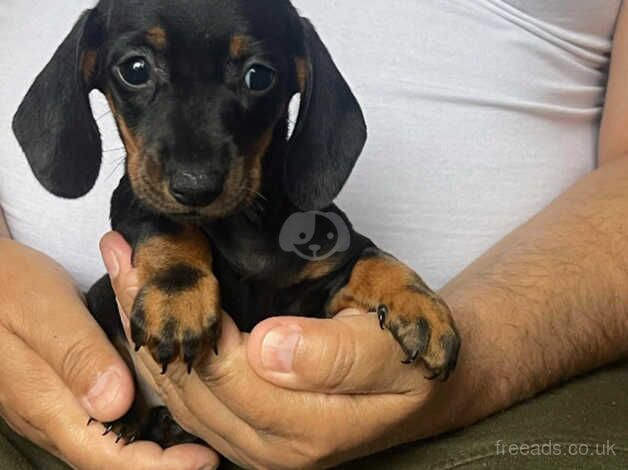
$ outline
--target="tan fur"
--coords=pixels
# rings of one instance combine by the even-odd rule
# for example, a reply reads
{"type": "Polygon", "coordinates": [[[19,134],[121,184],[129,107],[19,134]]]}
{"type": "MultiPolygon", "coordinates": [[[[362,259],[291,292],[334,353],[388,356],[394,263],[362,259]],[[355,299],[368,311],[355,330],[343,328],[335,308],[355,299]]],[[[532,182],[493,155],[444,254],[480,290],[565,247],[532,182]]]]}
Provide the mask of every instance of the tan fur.
{"type": "Polygon", "coordinates": [[[93,77],[95,70],[97,58],[98,54],[96,50],[88,50],[84,52],[81,60],[82,70],[83,79],[86,84],[90,83],[93,77]]]}
{"type": "Polygon", "coordinates": [[[241,58],[246,55],[249,49],[250,43],[250,37],[243,35],[234,35],[231,39],[229,46],[229,54],[232,59],[237,59],[241,58]]]}
{"type": "Polygon", "coordinates": [[[305,93],[307,80],[309,76],[309,71],[310,67],[308,62],[302,58],[296,58],[295,60],[296,68],[296,72],[297,82],[299,89],[301,93],[305,93]]]}
{"type": "Polygon", "coordinates": [[[211,249],[207,238],[199,229],[188,226],[182,233],[175,235],[160,235],[152,237],[141,244],[136,250],[134,261],[143,290],[144,327],[148,335],[148,347],[156,347],[168,323],[174,321],[174,337],[178,346],[185,341],[185,334],[190,333],[200,336],[214,326],[220,324],[221,305],[218,281],[212,273],[212,258],[211,249]],[[152,282],[157,276],[167,271],[170,266],[184,264],[201,272],[202,276],[196,284],[185,290],[169,292],[162,290],[152,282]]]}
{"type": "Polygon", "coordinates": [[[273,131],[272,128],[267,130],[257,142],[253,148],[251,154],[245,159],[247,168],[246,171],[248,175],[249,197],[252,199],[261,188],[262,172],[262,167],[263,159],[272,141],[273,131]]]}
{"type": "Polygon", "coordinates": [[[319,279],[335,271],[338,267],[333,258],[320,261],[312,261],[306,264],[300,273],[299,273],[297,282],[300,282],[319,279]]]}
{"type": "Polygon", "coordinates": [[[127,154],[127,170],[131,184],[135,188],[141,188],[145,183],[145,178],[142,177],[143,169],[142,156],[141,148],[142,144],[141,139],[135,136],[127,124],[123,116],[117,112],[113,99],[108,93],[107,100],[115,120],[127,154]]]}
{"type": "Polygon", "coordinates": [[[176,264],[185,264],[195,268],[205,274],[211,273],[212,254],[207,238],[200,230],[189,226],[181,234],[173,235],[160,235],[150,238],[138,247],[134,256],[134,261],[138,270],[140,281],[146,283],[157,274],[176,264]]]}
{"type": "Polygon", "coordinates": [[[151,338],[159,338],[168,321],[176,320],[175,338],[181,343],[184,339],[184,335],[188,332],[199,334],[206,330],[214,323],[218,321],[221,312],[218,282],[211,272],[201,279],[197,285],[187,290],[173,294],[169,294],[150,285],[147,288],[143,298],[145,328],[151,338]]]}
{"type": "Polygon", "coordinates": [[[146,34],[146,38],[147,42],[157,50],[165,50],[167,47],[167,35],[164,29],[160,26],[154,26],[148,30],[146,34]]]}
{"type": "Polygon", "coordinates": [[[374,311],[381,305],[386,305],[389,312],[386,321],[386,327],[393,327],[407,344],[411,344],[415,339],[417,322],[422,318],[428,322],[431,332],[431,340],[423,358],[428,366],[438,369],[446,362],[448,352],[442,347],[441,338],[454,334],[453,320],[449,308],[439,296],[429,289],[415,272],[392,257],[383,256],[368,258],[358,262],[354,268],[348,285],[339,291],[329,304],[328,310],[335,314],[346,308],[355,308],[374,311]]]}

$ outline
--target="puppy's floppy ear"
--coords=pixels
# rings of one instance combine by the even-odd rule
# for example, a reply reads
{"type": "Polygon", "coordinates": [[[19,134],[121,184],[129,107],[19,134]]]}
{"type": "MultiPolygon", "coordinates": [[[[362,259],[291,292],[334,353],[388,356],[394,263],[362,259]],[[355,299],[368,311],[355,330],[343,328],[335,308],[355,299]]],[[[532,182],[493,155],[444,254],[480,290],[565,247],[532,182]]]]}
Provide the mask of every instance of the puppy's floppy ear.
{"type": "Polygon", "coordinates": [[[366,126],[360,106],[348,85],[334,63],[328,51],[310,22],[306,19],[301,19],[304,32],[306,56],[305,63],[305,90],[302,91],[300,112],[296,127],[291,139],[286,165],[285,186],[289,197],[296,206],[303,210],[321,209],[329,206],[341,190],[349,176],[362,150],[366,140],[366,126]]]}
{"type": "Polygon", "coordinates": [[[75,198],[85,195],[93,186],[99,173],[101,158],[101,138],[89,104],[89,92],[94,88],[93,81],[95,73],[97,48],[103,40],[104,29],[95,10],[89,10],[83,14],[42,72],[38,76],[21,104],[13,120],[13,130],[36,177],[47,190],[60,197],[75,198]]]}

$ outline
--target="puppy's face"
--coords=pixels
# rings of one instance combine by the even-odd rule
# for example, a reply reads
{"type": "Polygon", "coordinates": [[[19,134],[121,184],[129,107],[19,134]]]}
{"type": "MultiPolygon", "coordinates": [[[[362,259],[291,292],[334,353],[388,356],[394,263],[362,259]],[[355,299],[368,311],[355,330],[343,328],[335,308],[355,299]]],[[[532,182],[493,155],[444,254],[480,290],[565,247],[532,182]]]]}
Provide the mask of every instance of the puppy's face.
{"type": "Polygon", "coordinates": [[[222,217],[243,207],[255,197],[260,188],[262,163],[280,120],[285,121],[290,98],[304,86],[304,54],[294,46],[302,43],[292,11],[282,2],[218,0],[212,1],[142,2],[142,8],[117,1],[112,10],[107,42],[100,49],[86,52],[85,74],[98,73],[99,86],[107,96],[127,152],[127,172],[134,191],[141,200],[160,212],[180,216],[222,217]],[[90,71],[89,55],[95,55],[94,71],[90,71]]]}
{"type": "Polygon", "coordinates": [[[13,129],[38,180],[54,194],[69,198],[81,197],[93,187],[98,176],[102,156],[100,136],[89,105],[89,92],[96,88],[107,96],[127,151],[127,172],[134,192],[149,208],[172,217],[220,218],[238,211],[255,197],[262,181],[262,162],[269,148],[278,149],[282,161],[273,160],[273,185],[297,207],[306,210],[326,207],[340,191],[360,154],[366,138],[366,126],[358,103],[309,20],[301,18],[288,0],[101,0],[95,8],[84,13],[30,88],[13,120],[13,129]],[[285,143],[288,102],[297,93],[301,93],[301,107],[293,136],[285,143]]]}

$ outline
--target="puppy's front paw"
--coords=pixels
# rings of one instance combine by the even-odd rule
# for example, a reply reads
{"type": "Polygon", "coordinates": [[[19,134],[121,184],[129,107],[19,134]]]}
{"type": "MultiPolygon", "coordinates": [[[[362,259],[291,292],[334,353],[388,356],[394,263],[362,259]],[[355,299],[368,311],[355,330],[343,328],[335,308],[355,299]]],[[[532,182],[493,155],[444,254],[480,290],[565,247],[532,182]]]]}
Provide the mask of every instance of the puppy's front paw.
{"type": "Polygon", "coordinates": [[[456,366],[460,345],[460,338],[455,328],[449,307],[437,295],[428,290],[408,289],[390,296],[377,308],[377,312],[381,327],[389,330],[400,345],[407,356],[405,363],[411,364],[420,358],[432,374],[429,378],[446,380],[456,366]]]}
{"type": "Polygon", "coordinates": [[[144,346],[148,348],[156,362],[162,365],[162,373],[166,372],[169,364],[179,358],[185,362],[190,372],[197,361],[211,348],[217,353],[217,345],[221,328],[221,312],[218,283],[213,274],[203,272],[191,266],[182,264],[169,267],[164,271],[155,274],[140,291],[136,299],[131,316],[131,334],[137,350],[144,346]]]}

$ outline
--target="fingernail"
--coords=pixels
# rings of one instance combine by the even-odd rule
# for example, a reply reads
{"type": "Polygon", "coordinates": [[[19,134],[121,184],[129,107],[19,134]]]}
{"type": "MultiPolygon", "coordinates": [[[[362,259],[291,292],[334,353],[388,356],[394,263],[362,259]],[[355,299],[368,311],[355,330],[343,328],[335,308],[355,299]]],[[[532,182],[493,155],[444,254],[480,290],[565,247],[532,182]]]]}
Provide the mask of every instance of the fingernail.
{"type": "Polygon", "coordinates": [[[109,274],[110,278],[114,279],[119,275],[120,267],[116,254],[112,251],[110,251],[105,254],[104,259],[105,265],[109,274]]]}
{"type": "Polygon", "coordinates": [[[266,334],[262,343],[262,348],[261,359],[263,367],[270,371],[282,373],[287,373],[292,372],[293,368],[294,355],[302,336],[300,327],[292,327],[280,326],[271,330],[266,334]]]}
{"type": "Polygon", "coordinates": [[[105,411],[117,397],[120,391],[121,381],[119,374],[113,370],[108,370],[99,376],[94,384],[88,392],[85,398],[86,403],[91,411],[105,411]]]}

